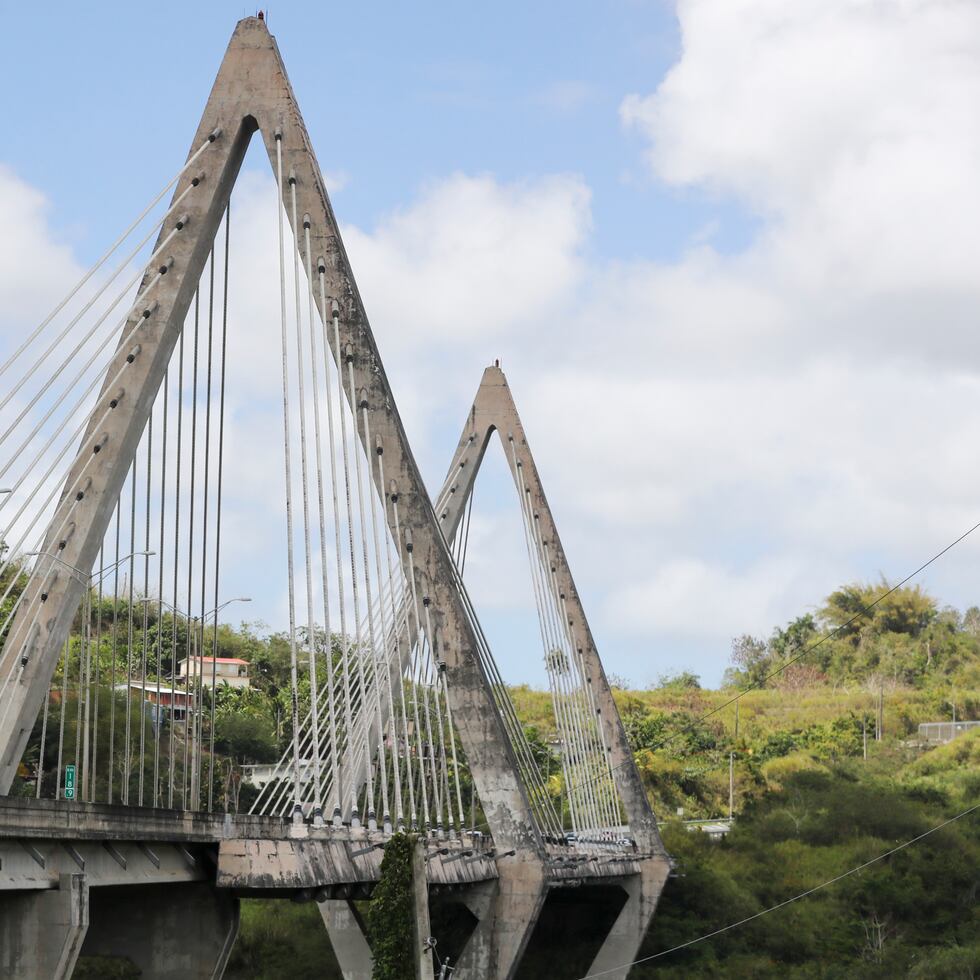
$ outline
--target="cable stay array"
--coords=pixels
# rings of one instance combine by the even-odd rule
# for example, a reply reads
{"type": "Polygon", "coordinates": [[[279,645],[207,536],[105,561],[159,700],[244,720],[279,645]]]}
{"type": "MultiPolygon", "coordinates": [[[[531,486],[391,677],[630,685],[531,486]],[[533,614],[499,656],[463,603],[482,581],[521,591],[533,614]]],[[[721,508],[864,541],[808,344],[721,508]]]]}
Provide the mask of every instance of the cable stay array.
{"type": "Polygon", "coordinates": [[[451,545],[461,583],[465,566],[477,476],[494,430],[498,434],[515,486],[538,623],[543,661],[551,696],[563,790],[568,812],[561,814],[563,835],[583,844],[629,841],[631,833],[613,773],[610,751],[583,651],[592,642],[583,615],[578,623],[569,608],[568,596],[558,574],[564,558],[509,389],[499,367],[487,368],[445,483],[434,504],[439,523],[451,545]],[[546,532],[539,507],[545,510],[551,530],[546,532]]]}
{"type": "MultiPolygon", "coordinates": [[[[11,486],[0,498],[3,550],[0,560],[0,719],[15,702],[8,694],[29,672],[55,583],[77,582],[82,591],[35,723],[39,749],[22,763],[34,773],[36,796],[63,797],[65,767],[76,767],[78,800],[194,810],[227,806],[231,773],[218,765],[219,716],[231,699],[226,671],[246,666],[223,654],[221,614],[233,602],[221,590],[226,537],[228,403],[236,330],[229,320],[233,209],[229,201],[117,495],[96,505],[107,513],[106,529],[90,568],[64,558],[75,529],[74,514],[93,490],[92,470],[110,441],[106,427],[122,402],[137,395],[132,379],[159,307],[154,295],[174,265],[168,250],[191,223],[182,209],[208,180],[207,151],[222,134],[215,130],[165,189],[0,368],[6,386],[0,414],[1,479],[11,486]],[[174,182],[194,171],[162,215],[153,210],[174,182]],[[105,274],[110,257],[129,247],[119,265],[105,274]]],[[[277,159],[280,329],[283,471],[279,498],[269,508],[286,514],[286,569],[291,688],[286,726],[295,734],[250,810],[340,825],[426,829],[451,835],[474,823],[479,804],[452,721],[446,665],[435,648],[430,599],[417,590],[411,530],[402,528],[397,484],[386,471],[382,440],[372,433],[372,413],[351,369],[358,354],[341,336],[341,306],[327,294],[325,260],[312,261],[309,215],[298,216],[294,175],[284,172],[277,159]]],[[[532,809],[549,839],[560,840],[562,826],[468,597],[465,607],[480,640],[478,653],[528,786],[532,809]]]]}
{"type": "Polygon", "coordinates": [[[186,163],[0,367],[0,794],[19,776],[39,797],[190,811],[245,810],[326,829],[360,827],[386,835],[406,828],[440,838],[481,831],[503,847],[623,846],[630,834],[629,808],[613,775],[608,706],[598,698],[587,623],[569,604],[558,538],[541,524],[522,439],[506,446],[518,493],[558,740],[559,793],[540,748],[529,741],[463,582],[474,488],[452,476],[433,506],[411,454],[292,93],[270,46],[263,71],[235,84],[254,85],[240,104],[212,96],[186,163]],[[247,635],[228,625],[255,596],[285,624],[268,642],[288,683],[264,692],[276,702],[277,761],[247,767],[229,746],[233,720],[257,712],[247,635]],[[258,276],[235,257],[254,253],[255,240],[235,222],[241,200],[235,186],[250,138],[259,132],[272,167],[275,187],[262,211],[274,222],[275,253],[258,276]],[[240,300],[266,289],[269,312],[240,300]]]}

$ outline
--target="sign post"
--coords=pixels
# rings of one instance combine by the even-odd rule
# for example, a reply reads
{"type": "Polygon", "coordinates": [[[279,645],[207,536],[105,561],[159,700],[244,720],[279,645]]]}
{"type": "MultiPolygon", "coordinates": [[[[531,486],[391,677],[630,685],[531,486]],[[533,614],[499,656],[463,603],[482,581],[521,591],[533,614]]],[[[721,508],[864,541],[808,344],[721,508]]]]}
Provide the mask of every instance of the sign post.
{"type": "Polygon", "coordinates": [[[75,797],[76,773],[76,766],[72,764],[66,765],[65,770],[64,798],[67,800],[73,800],[75,797]]]}

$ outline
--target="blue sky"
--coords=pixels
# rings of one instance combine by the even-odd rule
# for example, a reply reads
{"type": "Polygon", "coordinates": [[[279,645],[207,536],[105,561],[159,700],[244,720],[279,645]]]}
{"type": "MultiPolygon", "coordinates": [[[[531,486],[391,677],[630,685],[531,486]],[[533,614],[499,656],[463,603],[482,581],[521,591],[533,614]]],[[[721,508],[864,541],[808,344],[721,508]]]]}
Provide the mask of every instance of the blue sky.
{"type": "MultiPolygon", "coordinates": [[[[711,220],[722,220],[724,237],[737,244],[747,233],[742,214],[714,196],[667,189],[648,179],[639,157],[639,141],[623,131],[616,113],[624,92],[646,90],[678,56],[678,25],[668,2],[624,0],[605,4],[564,4],[560,17],[550,5],[502,4],[489,19],[482,10],[447,3],[412,9],[393,3],[358,9],[339,7],[320,17],[310,3],[283,4],[270,12],[270,28],[276,35],[324,169],[350,175],[341,206],[345,220],[366,226],[410,198],[421,184],[451,172],[492,173],[502,181],[564,171],[583,175],[593,192],[597,217],[593,246],[609,257],[677,256],[688,236],[711,220]]],[[[180,163],[234,24],[243,13],[239,5],[218,3],[197,6],[178,2],[161,9],[139,4],[101,4],[70,14],[11,4],[4,12],[5,33],[18,39],[0,68],[4,91],[29,93],[35,112],[18,96],[17,122],[4,139],[4,161],[45,189],[57,214],[56,224],[75,241],[80,257],[95,256],[100,245],[180,163]],[[116,148],[121,165],[108,172],[116,148]]]]}
{"type": "MultiPolygon", "coordinates": [[[[713,684],[721,677],[733,635],[761,633],[810,608],[843,581],[904,575],[979,518],[980,333],[977,329],[980,133],[974,108],[980,91],[980,14],[965,0],[875,4],[854,0],[654,0],[610,3],[414,7],[282,3],[269,16],[334,201],[414,449],[433,490],[440,482],[484,364],[503,358],[607,667],[641,685],[669,670],[692,669],[713,684]]],[[[7,51],[0,72],[10,111],[0,146],[0,203],[8,215],[0,294],[34,297],[0,313],[0,331],[15,337],[48,302],[44,250],[86,266],[181,164],[234,23],[246,11],[236,4],[101,4],[66,14],[35,5],[5,5],[7,51]],[[35,237],[20,269],[21,217],[35,237]]],[[[539,660],[525,653],[534,640],[533,607],[516,571],[521,545],[515,508],[499,466],[479,489],[472,590],[508,678],[543,683],[539,660]]],[[[922,581],[960,609],[980,600],[976,547],[968,541],[922,581]]],[[[272,600],[257,612],[277,627],[280,608],[272,600]]]]}

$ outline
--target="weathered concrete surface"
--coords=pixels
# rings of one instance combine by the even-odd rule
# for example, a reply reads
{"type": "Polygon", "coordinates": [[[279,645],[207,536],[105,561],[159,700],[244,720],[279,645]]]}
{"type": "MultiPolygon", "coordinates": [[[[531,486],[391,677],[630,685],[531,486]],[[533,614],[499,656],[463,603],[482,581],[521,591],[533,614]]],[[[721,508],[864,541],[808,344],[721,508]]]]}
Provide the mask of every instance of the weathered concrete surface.
{"type": "Polygon", "coordinates": [[[19,837],[83,840],[124,840],[214,843],[226,838],[248,836],[271,838],[287,838],[291,825],[283,818],[233,814],[219,814],[69,801],[0,797],[0,838],[19,837]]]}
{"type": "MultiPolygon", "coordinates": [[[[62,870],[86,872],[90,885],[131,884],[134,880],[153,881],[215,879],[219,888],[301,890],[339,884],[371,883],[378,880],[386,836],[366,829],[296,826],[284,818],[233,814],[214,815],[147,808],[28,799],[0,798],[0,888],[53,889],[62,870]]],[[[423,840],[427,881],[434,886],[453,886],[497,877],[491,841],[476,842],[466,834],[458,840],[423,840]]]]}
{"type": "MultiPolygon", "coordinates": [[[[330,832],[292,840],[234,839],[223,841],[220,847],[217,880],[219,887],[246,890],[316,889],[355,884],[370,884],[379,881],[384,842],[380,835],[353,837],[330,832]]],[[[492,856],[477,854],[462,858],[463,845],[457,842],[451,848],[447,842],[440,842],[439,847],[419,848],[426,857],[423,864],[423,873],[429,884],[448,886],[495,878],[498,873],[492,856]]]]}
{"type": "Polygon", "coordinates": [[[626,892],[627,900],[590,967],[589,973],[598,973],[615,980],[625,980],[653,917],[669,871],[669,862],[661,861],[645,862],[641,874],[615,879],[615,883],[626,892]]]}
{"type": "Polygon", "coordinates": [[[318,907],[329,937],[335,955],[341,968],[345,980],[372,980],[373,962],[370,947],[362,924],[352,903],[343,899],[329,899],[318,903],[318,907]]]}
{"type": "Polygon", "coordinates": [[[479,921],[457,965],[454,977],[466,980],[488,977],[510,978],[516,972],[547,894],[547,883],[540,863],[523,860],[518,854],[498,860],[498,881],[475,889],[467,888],[460,896],[479,921]]]}
{"type": "Polygon", "coordinates": [[[530,491],[532,512],[538,516],[542,538],[548,545],[560,591],[564,597],[572,627],[579,642],[587,680],[595,700],[617,790],[625,808],[631,833],[641,852],[666,854],[651,810],[582,605],[557,530],[512,394],[503,371],[497,365],[486,368],[449,469],[445,488],[455,487],[441,511],[443,530],[449,540],[453,539],[493,432],[497,432],[518,493],[523,493],[522,484],[530,491]]]}
{"type": "Polygon", "coordinates": [[[518,494],[530,491],[529,499],[553,565],[597,712],[617,791],[627,817],[631,835],[637,846],[637,854],[561,854],[549,847],[548,878],[554,886],[610,876],[626,876],[628,899],[595,962],[609,968],[632,959],[650,925],[670,865],[609,685],[549,507],[516,405],[503,372],[495,365],[485,371],[451,463],[439,515],[447,540],[453,539],[494,431],[498,433],[518,494]]]}
{"type": "Polygon", "coordinates": [[[65,874],[60,876],[57,887],[51,890],[0,894],[0,976],[12,980],[62,980],[71,977],[89,925],[89,890],[83,874],[65,874]]]}
{"type": "Polygon", "coordinates": [[[616,876],[627,876],[639,874],[643,865],[651,860],[659,864],[663,862],[659,855],[643,855],[628,853],[577,852],[567,848],[566,854],[558,856],[551,852],[547,866],[548,879],[550,886],[573,885],[579,881],[616,876]]]}
{"type": "Polygon", "coordinates": [[[222,976],[238,931],[239,921],[239,901],[205,883],[91,889],[90,925],[81,951],[82,955],[126,956],[142,971],[141,976],[147,980],[211,980],[222,976]]]}
{"type": "MultiPolygon", "coordinates": [[[[318,906],[336,956],[346,980],[372,980],[372,956],[364,925],[351,902],[333,899],[319,902],[318,906]]],[[[427,870],[427,856],[431,860],[438,856],[433,852],[427,853],[421,842],[415,842],[412,852],[412,888],[415,928],[415,980],[434,980],[434,957],[429,941],[431,933],[429,915],[429,892],[427,870]]]]}
{"type": "Polygon", "coordinates": [[[459,978],[489,976],[494,947],[495,902],[499,889],[497,881],[476,883],[460,891],[460,899],[477,921],[476,925],[457,963],[455,976],[459,978]]]}
{"type": "Polygon", "coordinates": [[[101,842],[73,840],[21,839],[0,839],[0,892],[19,891],[38,891],[56,889],[65,874],[84,874],[90,887],[126,885],[151,882],[166,884],[209,880],[214,859],[198,845],[186,846],[178,844],[127,841],[101,842]]]}

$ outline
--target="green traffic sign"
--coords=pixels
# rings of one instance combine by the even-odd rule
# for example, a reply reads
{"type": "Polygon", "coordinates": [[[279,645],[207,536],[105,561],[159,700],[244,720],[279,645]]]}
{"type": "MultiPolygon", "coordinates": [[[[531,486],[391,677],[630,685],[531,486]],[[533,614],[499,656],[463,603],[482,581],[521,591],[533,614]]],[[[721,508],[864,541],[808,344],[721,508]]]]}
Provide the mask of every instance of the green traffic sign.
{"type": "Polygon", "coordinates": [[[65,799],[71,800],[75,798],[76,769],[76,765],[66,765],[65,770],[65,778],[64,795],[65,799]]]}

